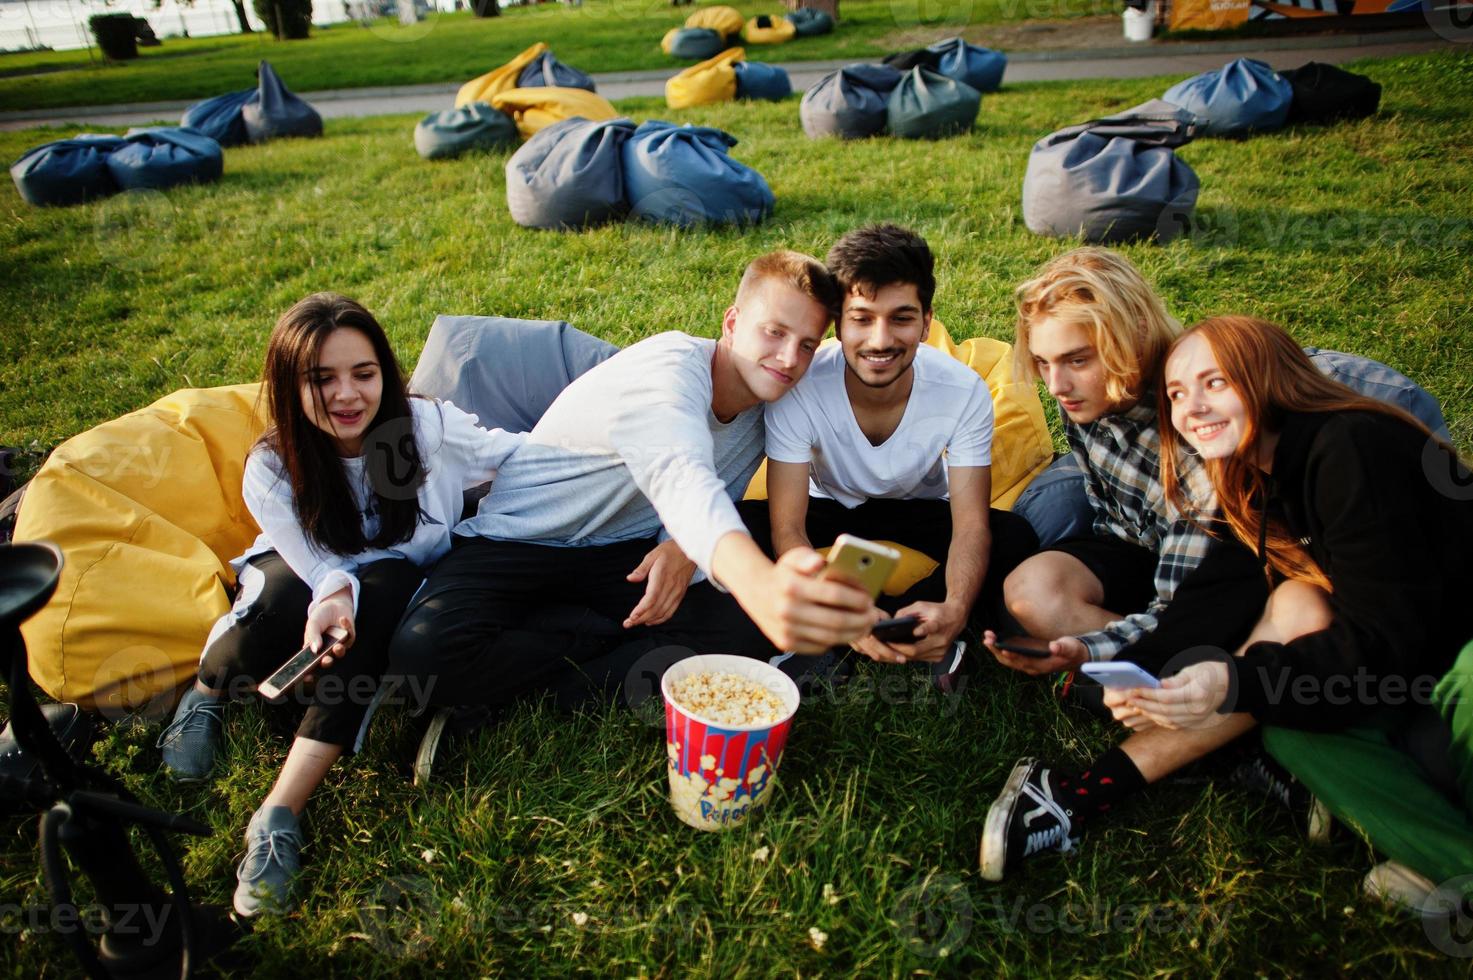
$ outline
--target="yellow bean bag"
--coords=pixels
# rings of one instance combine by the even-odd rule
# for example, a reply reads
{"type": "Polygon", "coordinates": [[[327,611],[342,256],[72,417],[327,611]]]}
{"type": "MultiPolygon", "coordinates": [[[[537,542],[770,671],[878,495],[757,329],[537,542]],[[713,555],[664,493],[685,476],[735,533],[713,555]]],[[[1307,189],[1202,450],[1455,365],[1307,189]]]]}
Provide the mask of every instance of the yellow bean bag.
{"type": "Polygon", "coordinates": [[[726,37],[731,38],[743,32],[745,22],[741,12],[730,6],[719,5],[701,8],[691,13],[683,25],[688,28],[704,28],[714,30],[726,37]]]}
{"type": "Polygon", "coordinates": [[[733,65],[745,58],[744,48],[729,48],[712,58],[685,69],[668,80],[666,84],[666,101],[670,108],[684,108],[733,100],[736,96],[737,86],[733,65]]]}
{"type": "Polygon", "coordinates": [[[586,90],[561,87],[512,88],[491,96],[491,106],[512,117],[524,141],[551,123],[578,116],[593,121],[600,121],[618,118],[619,114],[607,99],[586,90]]]}
{"type": "MultiPolygon", "coordinates": [[[[933,316],[926,342],[968,365],[987,382],[993,399],[994,415],[991,473],[991,506],[1009,510],[1030,482],[1049,465],[1053,457],[1052,442],[1036,387],[1030,382],[1019,382],[1013,376],[1010,344],[989,338],[975,338],[956,344],[940,320],[933,316]]],[[[901,550],[901,561],[883,587],[884,594],[897,597],[933,572],[940,562],[920,552],[891,541],[881,542],[901,550]]],[[[767,499],[765,459],[746,490],[745,499],[767,499]]],[[[839,342],[830,337],[825,345],[839,342]]]]}
{"type": "Polygon", "coordinates": [[[772,44],[783,43],[796,37],[796,26],[784,17],[760,15],[747,21],[741,32],[744,41],[751,44],[772,44]]]}
{"type": "Polygon", "coordinates": [[[548,49],[546,42],[538,42],[523,51],[507,63],[462,85],[455,98],[455,107],[459,108],[472,102],[480,101],[489,103],[496,94],[516,87],[522,70],[533,60],[548,49]]]}
{"type": "Polygon", "coordinates": [[[65,564],[55,598],[23,626],[33,680],[51,697],[118,714],[144,705],[156,697],[170,698],[175,687],[195,674],[203,644],[214,622],[228,609],[235,575],[227,563],[242,553],[259,533],[240,494],[245,456],[265,425],[255,410],[258,384],[205,389],[184,389],[72,438],[56,449],[30,484],[18,517],[16,540],[53,540],[65,554],[65,564]]]}

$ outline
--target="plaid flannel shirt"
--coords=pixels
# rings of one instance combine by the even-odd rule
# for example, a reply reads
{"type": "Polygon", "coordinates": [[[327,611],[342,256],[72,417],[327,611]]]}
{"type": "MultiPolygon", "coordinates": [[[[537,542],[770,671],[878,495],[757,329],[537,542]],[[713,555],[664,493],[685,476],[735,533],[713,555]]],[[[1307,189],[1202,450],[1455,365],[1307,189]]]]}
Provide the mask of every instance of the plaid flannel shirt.
{"type": "MultiPolygon", "coordinates": [[[[1092,661],[1108,661],[1158,627],[1158,618],[1185,577],[1201,562],[1213,539],[1199,526],[1166,500],[1159,467],[1160,439],[1154,395],[1148,391],[1135,406],[1122,413],[1106,415],[1083,426],[1065,421],[1066,436],[1085,475],[1085,491],[1095,515],[1094,534],[1113,537],[1153,550],[1159,556],[1154,578],[1157,595],[1145,609],[1080,637],[1092,661]]],[[[1182,454],[1178,469],[1189,498],[1203,517],[1216,512],[1216,500],[1209,476],[1197,456],[1182,454]]]]}

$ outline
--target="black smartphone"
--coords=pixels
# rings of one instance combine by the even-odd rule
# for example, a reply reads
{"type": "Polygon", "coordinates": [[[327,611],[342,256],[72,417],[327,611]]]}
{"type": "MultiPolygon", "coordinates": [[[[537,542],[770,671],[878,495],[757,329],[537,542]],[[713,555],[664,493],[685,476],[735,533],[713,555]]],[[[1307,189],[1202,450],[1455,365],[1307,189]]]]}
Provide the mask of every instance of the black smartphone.
{"type": "Polygon", "coordinates": [[[1047,647],[1040,648],[1031,646],[1026,646],[1019,643],[998,641],[991,645],[1000,650],[1036,659],[1046,659],[1051,655],[1047,647]]]}
{"type": "Polygon", "coordinates": [[[321,649],[315,652],[309,647],[305,647],[291,658],[280,668],[258,686],[260,694],[269,700],[275,700],[310,671],[318,662],[323,654],[335,643],[345,638],[347,634],[341,627],[333,626],[324,631],[321,649]]]}
{"type": "Polygon", "coordinates": [[[907,644],[917,642],[919,638],[914,634],[914,628],[920,623],[920,617],[915,615],[881,620],[875,624],[871,631],[875,638],[887,643],[900,643],[907,644]]]}

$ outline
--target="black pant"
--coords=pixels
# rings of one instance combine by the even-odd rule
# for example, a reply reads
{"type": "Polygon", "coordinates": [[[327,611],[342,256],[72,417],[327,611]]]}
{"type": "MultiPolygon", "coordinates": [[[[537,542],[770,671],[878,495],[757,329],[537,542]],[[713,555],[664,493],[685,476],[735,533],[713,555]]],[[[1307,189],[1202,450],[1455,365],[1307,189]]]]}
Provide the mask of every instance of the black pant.
{"type": "Polygon", "coordinates": [[[391,644],[389,673],[400,685],[400,694],[421,705],[505,705],[526,692],[551,692],[564,706],[623,693],[626,700],[639,701],[653,693],[649,684],[663,666],[691,653],[729,653],[766,658],[776,652],[731,596],[704,582],[690,587],[672,619],[660,625],[623,628],[621,624],[642,598],[647,584],[626,579],[657,543],[653,538],[602,546],[564,547],[457,537],[451,550],[434,569],[407,612],[391,644]]]}
{"type": "MultiPolygon", "coordinates": [[[[316,669],[311,685],[286,693],[286,699],[306,698],[307,709],[296,735],[351,749],[387,662],[389,641],[406,605],[424,577],[421,569],[405,559],[383,559],[359,569],[360,593],[353,646],[329,667],[316,669]]],[[[311,590],[275,551],[251,557],[239,576],[236,605],[215,624],[200,663],[199,678],[206,686],[238,695],[273,673],[301,648],[311,590]]]]}
{"type": "MultiPolygon", "coordinates": [[[[920,552],[938,562],[938,568],[899,597],[881,595],[876,604],[891,612],[917,601],[942,602],[946,597],[946,562],[952,538],[951,509],[948,500],[918,499],[906,500],[875,498],[849,509],[833,499],[809,497],[805,531],[814,548],[828,547],[842,532],[868,539],[893,541],[920,552]]],[[[1017,565],[1037,551],[1038,539],[1030,524],[1020,516],[993,508],[988,512],[992,544],[985,578],[970,617],[984,627],[992,626],[1002,601],[1002,582],[1017,565]]],[[[774,557],[768,500],[743,500],[737,507],[756,541],[769,557],[774,557]]]]}

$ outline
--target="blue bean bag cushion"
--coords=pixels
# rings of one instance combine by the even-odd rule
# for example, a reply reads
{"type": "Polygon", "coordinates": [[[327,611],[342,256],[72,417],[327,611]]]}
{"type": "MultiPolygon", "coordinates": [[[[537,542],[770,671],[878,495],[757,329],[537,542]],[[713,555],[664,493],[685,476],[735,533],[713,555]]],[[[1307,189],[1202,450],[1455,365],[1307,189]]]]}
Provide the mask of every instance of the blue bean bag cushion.
{"type": "Polygon", "coordinates": [[[892,134],[905,138],[938,138],[963,132],[971,128],[980,109],[981,93],[965,83],[942,75],[918,65],[907,73],[890,93],[887,102],[887,127],[892,134]]]}
{"type": "Polygon", "coordinates": [[[789,12],[784,16],[794,25],[798,37],[814,36],[830,33],[834,28],[834,20],[827,12],[812,8],[803,7],[789,12]]]}
{"type": "Polygon", "coordinates": [[[684,227],[702,223],[743,224],[763,220],[774,207],[774,196],[762,174],[729,157],[729,149],[737,144],[736,138],[716,128],[683,126],[653,119],[641,125],[623,147],[625,186],[632,214],[646,220],[669,223],[684,227]]]}
{"type": "Polygon", "coordinates": [[[791,82],[787,72],[781,67],[760,62],[738,61],[733,65],[736,81],[738,98],[756,100],[782,100],[792,94],[791,82]]]}
{"type": "Polygon", "coordinates": [[[705,28],[682,28],[672,33],[668,41],[668,53],[675,57],[694,60],[705,60],[718,54],[728,46],[726,38],[716,30],[705,28]]]}
{"type": "Polygon", "coordinates": [[[20,196],[30,204],[40,206],[70,205],[115,193],[118,188],[106,165],[107,155],[124,144],[122,138],[109,135],[81,134],[72,138],[52,142],[27,150],[9,169],[20,196]]]}
{"type": "Polygon", "coordinates": [[[800,119],[805,133],[812,138],[835,136],[846,139],[864,138],[882,132],[887,124],[887,95],[898,85],[903,76],[900,71],[886,66],[856,63],[824,77],[804,94],[800,107],[800,119]]]}
{"type": "Polygon", "coordinates": [[[257,97],[242,107],[242,116],[249,140],[254,143],[287,136],[321,136],[323,129],[322,118],[312,106],[289,91],[269,63],[263,60],[259,64],[257,97]]]}
{"type": "Polygon", "coordinates": [[[1173,149],[1191,140],[1196,133],[1195,117],[1184,109],[1161,100],[1153,100],[1119,114],[1063,129],[1040,140],[1032,149],[1023,183],[1022,208],[1026,225],[1034,233],[1057,237],[1081,236],[1089,243],[1110,243],[1154,237],[1163,244],[1189,228],[1199,189],[1199,180],[1190,167],[1176,156],[1173,149]]]}
{"type": "Polygon", "coordinates": [[[241,109],[256,96],[258,90],[251,88],[218,96],[198,102],[186,109],[181,118],[180,125],[200,132],[213,139],[223,147],[237,146],[248,142],[248,137],[241,109]]]}
{"type": "Polygon", "coordinates": [[[553,56],[552,51],[544,51],[523,68],[518,78],[516,87],[555,87],[583,89],[592,92],[596,91],[595,81],[587,74],[563,63],[553,56]]]}
{"type": "Polygon", "coordinates": [[[130,129],[125,136],[124,145],[109,154],[106,161],[108,170],[121,190],[164,190],[180,184],[212,182],[220,177],[223,170],[223,152],[218,142],[192,129],[168,127],[130,129]]]}
{"type": "Polygon", "coordinates": [[[986,48],[969,44],[959,37],[942,40],[929,46],[929,50],[939,55],[935,69],[938,73],[963,82],[980,92],[994,92],[1000,88],[1007,60],[1003,53],[986,48]]]}
{"type": "Polygon", "coordinates": [[[628,211],[621,150],[635,131],[633,122],[625,117],[598,122],[576,117],[546,125],[511,156],[506,165],[507,205],[513,220],[526,227],[550,229],[576,229],[622,218],[628,211]]]}
{"type": "Polygon", "coordinates": [[[415,127],[414,141],[417,152],[425,159],[451,158],[473,150],[483,150],[514,146],[520,139],[515,122],[508,116],[483,102],[472,102],[458,108],[433,113],[423,118],[415,127]]]}
{"type": "Polygon", "coordinates": [[[1219,69],[1189,78],[1169,88],[1163,96],[1165,101],[1181,106],[1198,117],[1204,135],[1233,135],[1279,128],[1286,121],[1293,99],[1293,86],[1263,62],[1240,57],[1219,69]]]}

